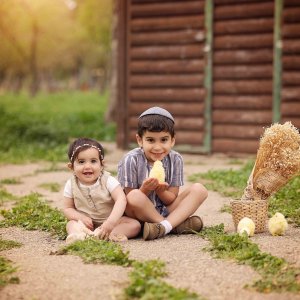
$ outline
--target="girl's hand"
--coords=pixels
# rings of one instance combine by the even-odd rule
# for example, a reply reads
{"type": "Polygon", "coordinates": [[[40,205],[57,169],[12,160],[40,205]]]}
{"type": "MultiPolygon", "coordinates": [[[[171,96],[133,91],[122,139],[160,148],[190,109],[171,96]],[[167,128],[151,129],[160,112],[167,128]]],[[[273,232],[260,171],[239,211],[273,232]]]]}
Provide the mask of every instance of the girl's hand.
{"type": "Polygon", "coordinates": [[[96,228],[94,232],[94,236],[95,236],[102,240],[108,240],[109,236],[111,232],[115,226],[115,224],[106,220],[100,227],[96,228]]]}
{"type": "Polygon", "coordinates": [[[154,178],[148,178],[146,179],[145,179],[141,187],[142,190],[148,191],[152,191],[154,190],[158,187],[159,183],[158,179],[154,178]]]}
{"type": "Polygon", "coordinates": [[[79,219],[87,228],[93,231],[94,229],[93,223],[91,218],[84,215],[82,215],[79,219]]]}

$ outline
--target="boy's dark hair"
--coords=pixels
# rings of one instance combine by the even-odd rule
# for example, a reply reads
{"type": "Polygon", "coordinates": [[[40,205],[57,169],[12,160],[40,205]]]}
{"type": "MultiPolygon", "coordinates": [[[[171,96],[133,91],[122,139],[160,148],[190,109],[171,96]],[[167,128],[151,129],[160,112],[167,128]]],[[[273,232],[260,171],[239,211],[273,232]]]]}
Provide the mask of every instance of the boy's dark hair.
{"type": "Polygon", "coordinates": [[[68,157],[71,163],[73,164],[75,159],[81,151],[91,148],[94,148],[98,150],[99,154],[99,158],[101,162],[104,158],[104,149],[102,145],[98,142],[95,140],[88,138],[78,138],[71,143],[68,150],[68,157]]]}
{"type": "Polygon", "coordinates": [[[162,132],[162,131],[170,133],[170,134],[172,138],[175,136],[174,123],[170,118],[161,115],[155,114],[148,114],[150,115],[145,115],[141,117],[138,119],[138,123],[137,132],[141,138],[146,131],[155,132],[162,132]]]}

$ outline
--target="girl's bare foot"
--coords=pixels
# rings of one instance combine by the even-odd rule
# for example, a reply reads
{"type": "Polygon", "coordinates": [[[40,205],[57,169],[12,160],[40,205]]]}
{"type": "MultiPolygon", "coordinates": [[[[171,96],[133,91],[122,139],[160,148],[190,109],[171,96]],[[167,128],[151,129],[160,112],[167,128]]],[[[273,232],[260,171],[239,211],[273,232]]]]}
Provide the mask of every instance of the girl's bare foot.
{"type": "Polygon", "coordinates": [[[112,233],[109,236],[109,241],[118,242],[124,242],[128,241],[128,239],[124,234],[112,233]]]}
{"type": "Polygon", "coordinates": [[[85,226],[81,220],[78,220],[78,224],[79,230],[80,231],[88,235],[93,235],[93,231],[92,231],[85,226]]]}
{"type": "Polygon", "coordinates": [[[86,234],[84,233],[71,233],[73,234],[69,234],[66,239],[66,244],[70,244],[79,240],[84,240],[86,238],[86,234]]]}

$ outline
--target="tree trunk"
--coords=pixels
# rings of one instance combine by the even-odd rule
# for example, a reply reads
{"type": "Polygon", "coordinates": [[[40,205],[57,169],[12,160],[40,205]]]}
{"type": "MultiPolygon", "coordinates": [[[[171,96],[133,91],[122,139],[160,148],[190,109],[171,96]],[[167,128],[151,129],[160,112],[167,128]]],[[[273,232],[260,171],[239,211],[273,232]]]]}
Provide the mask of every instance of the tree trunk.
{"type": "Polygon", "coordinates": [[[110,62],[111,60],[109,76],[110,82],[109,87],[110,85],[110,96],[108,108],[106,112],[105,117],[106,122],[112,122],[117,120],[116,111],[117,113],[117,76],[118,78],[117,69],[117,15],[118,15],[116,11],[118,8],[117,1],[114,1],[114,10],[112,24],[112,40],[111,51],[110,62]]]}
{"type": "Polygon", "coordinates": [[[38,67],[37,64],[37,50],[38,30],[39,32],[38,27],[36,19],[33,19],[32,30],[32,37],[30,51],[30,56],[29,65],[31,77],[30,92],[31,96],[35,96],[39,89],[38,67]]]}

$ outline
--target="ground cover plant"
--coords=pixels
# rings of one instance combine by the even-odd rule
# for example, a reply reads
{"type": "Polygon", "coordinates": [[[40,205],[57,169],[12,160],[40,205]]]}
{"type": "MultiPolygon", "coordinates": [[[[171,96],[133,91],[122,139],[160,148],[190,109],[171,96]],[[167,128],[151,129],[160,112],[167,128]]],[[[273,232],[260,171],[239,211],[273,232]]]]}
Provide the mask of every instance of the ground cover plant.
{"type": "Polygon", "coordinates": [[[61,239],[66,239],[66,229],[65,229],[67,221],[66,219],[58,209],[51,208],[47,203],[41,200],[41,195],[34,193],[21,198],[16,205],[10,210],[1,210],[1,213],[5,219],[0,222],[0,227],[18,226],[24,228],[28,230],[40,230],[44,231],[49,232],[54,235],[61,239]]]}
{"type": "Polygon", "coordinates": [[[19,278],[15,276],[12,276],[12,274],[16,272],[17,268],[12,265],[11,261],[1,256],[0,257],[0,289],[4,287],[6,284],[11,283],[19,283],[19,278]]]}
{"type": "Polygon", "coordinates": [[[13,200],[17,200],[20,198],[16,196],[8,192],[7,192],[5,188],[1,188],[0,186],[0,205],[3,205],[4,202],[13,201],[13,200]]]}
{"type": "Polygon", "coordinates": [[[7,250],[17,247],[21,247],[22,244],[11,240],[3,240],[0,236],[0,251],[7,250]]]}
{"type": "MultiPolygon", "coordinates": [[[[239,199],[242,195],[253,166],[253,162],[249,161],[239,170],[215,170],[204,173],[199,173],[189,176],[188,180],[192,182],[196,182],[200,180],[204,183],[207,188],[216,191],[225,196],[230,197],[233,199],[239,199]]],[[[300,203],[299,199],[300,183],[300,178],[298,175],[269,199],[269,213],[271,217],[276,211],[280,212],[289,219],[287,220],[300,228],[300,203]]],[[[229,207],[224,207],[222,211],[230,212],[229,207]]]]}
{"type": "Polygon", "coordinates": [[[109,94],[105,93],[102,95],[94,91],[88,92],[82,92],[78,91],[70,92],[66,91],[52,94],[40,93],[33,99],[27,93],[13,94],[4,94],[0,96],[0,124],[1,128],[0,135],[1,142],[0,147],[0,161],[3,163],[21,163],[27,161],[34,161],[43,159],[50,161],[65,161],[67,149],[70,139],[85,136],[104,141],[110,141],[114,140],[115,132],[115,124],[105,122],[104,117],[107,107],[109,94]]]}
{"type": "MultiPolygon", "coordinates": [[[[204,299],[194,293],[191,293],[185,289],[176,288],[164,282],[161,277],[167,275],[163,269],[165,263],[156,261],[142,262],[133,261],[129,257],[129,252],[124,252],[120,244],[99,240],[93,238],[89,238],[83,241],[77,241],[69,245],[63,247],[54,253],[59,255],[68,254],[77,255],[82,258],[85,263],[99,263],[114,264],[126,267],[132,266],[134,270],[130,274],[130,284],[124,291],[123,299],[152,299],[185,300],[204,299]]],[[[21,198],[16,205],[10,210],[2,210],[1,213],[5,219],[0,222],[0,227],[18,226],[30,230],[41,230],[49,232],[58,237],[64,239],[66,236],[66,219],[59,210],[50,207],[47,203],[42,200],[40,195],[36,194],[31,194],[21,198]]],[[[16,271],[11,265],[9,261],[0,257],[0,273],[2,267],[4,271],[3,280],[4,284],[11,282],[17,282],[17,279],[7,279],[7,275],[16,271]]],[[[0,248],[8,249],[8,243],[1,245],[0,239],[0,248]]]]}
{"type": "Polygon", "coordinates": [[[167,275],[165,271],[165,263],[161,261],[157,260],[149,260],[151,261],[139,262],[133,262],[133,270],[129,273],[130,282],[129,286],[124,290],[124,299],[154,299],[161,300],[165,299],[180,300],[188,300],[205,299],[195,293],[191,293],[186,289],[176,288],[168,284],[161,279],[167,275]]]}
{"type": "Polygon", "coordinates": [[[60,188],[60,185],[58,183],[52,182],[54,183],[44,183],[39,185],[39,187],[41,187],[52,192],[59,192],[60,188]]]}
{"type": "Polygon", "coordinates": [[[0,184],[12,184],[10,185],[17,184],[21,184],[22,182],[20,178],[6,178],[1,180],[0,179],[0,184]]]}
{"type": "Polygon", "coordinates": [[[129,252],[124,252],[119,244],[105,241],[101,240],[97,240],[93,238],[89,238],[83,241],[77,241],[71,244],[64,247],[57,252],[57,254],[71,254],[76,255],[81,257],[85,263],[101,263],[114,264],[124,266],[129,266],[133,262],[129,258],[129,252]]]}
{"type": "Polygon", "coordinates": [[[261,279],[253,283],[252,287],[258,291],[267,293],[272,291],[277,292],[282,292],[286,291],[291,292],[300,292],[300,283],[297,279],[300,275],[300,269],[292,266],[285,260],[260,251],[259,246],[251,241],[246,234],[242,236],[236,233],[232,234],[226,234],[224,231],[224,224],[206,228],[197,235],[209,240],[212,244],[205,249],[213,254],[212,255],[218,258],[233,259],[240,264],[245,264],[251,267],[261,275],[261,279]]]}
{"type": "Polygon", "coordinates": [[[188,177],[188,181],[192,182],[196,182],[200,180],[203,182],[208,189],[220,192],[223,196],[234,198],[232,199],[237,199],[241,197],[252,169],[254,162],[250,161],[247,163],[238,170],[228,169],[230,170],[212,170],[205,173],[197,173],[193,174],[188,177]]]}
{"type": "MultiPolygon", "coordinates": [[[[1,256],[0,257],[0,289],[3,288],[6,284],[11,283],[19,283],[19,278],[13,275],[17,270],[17,268],[13,266],[12,262],[5,258],[1,256]]],[[[21,244],[14,241],[8,240],[3,240],[0,236],[0,251],[11,249],[15,247],[21,247],[21,244]]]]}
{"type": "Polygon", "coordinates": [[[172,300],[189,300],[204,299],[195,293],[191,293],[186,289],[176,288],[163,281],[163,279],[167,274],[164,269],[165,267],[165,262],[158,260],[153,260],[141,262],[130,259],[128,251],[124,252],[120,244],[90,238],[83,241],[77,241],[60,249],[56,254],[60,255],[69,254],[77,255],[81,257],[85,263],[102,263],[119,265],[125,267],[132,267],[133,269],[129,275],[130,281],[128,286],[124,290],[122,297],[124,299],[150,299],[161,300],[165,299],[172,300]]]}

